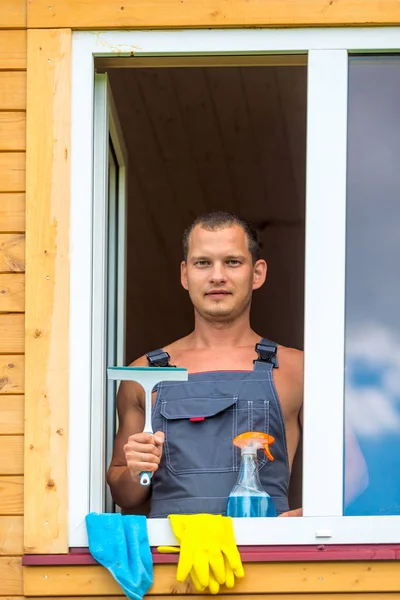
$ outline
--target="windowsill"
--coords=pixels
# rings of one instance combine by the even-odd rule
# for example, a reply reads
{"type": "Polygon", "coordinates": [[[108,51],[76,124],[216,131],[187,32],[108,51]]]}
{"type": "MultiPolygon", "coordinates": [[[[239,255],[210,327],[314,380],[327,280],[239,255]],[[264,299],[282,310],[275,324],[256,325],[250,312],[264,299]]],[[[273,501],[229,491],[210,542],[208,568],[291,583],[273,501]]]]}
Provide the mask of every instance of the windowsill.
{"type": "MultiPolygon", "coordinates": [[[[337,561],[384,560],[400,560],[400,544],[374,544],[352,545],[324,545],[320,544],[312,546],[253,546],[239,547],[241,557],[243,562],[294,562],[337,561]]],[[[23,566],[89,565],[98,564],[87,548],[71,548],[69,554],[24,555],[22,559],[23,566]]],[[[178,563],[178,554],[159,554],[156,549],[152,548],[153,564],[178,563]]]]}

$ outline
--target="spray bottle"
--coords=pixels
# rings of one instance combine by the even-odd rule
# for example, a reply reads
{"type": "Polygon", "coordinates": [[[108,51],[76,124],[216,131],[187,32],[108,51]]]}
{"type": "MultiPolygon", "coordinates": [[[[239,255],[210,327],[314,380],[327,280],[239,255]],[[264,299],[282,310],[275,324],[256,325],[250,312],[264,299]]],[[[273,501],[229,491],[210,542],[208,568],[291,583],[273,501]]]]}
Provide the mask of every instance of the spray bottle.
{"type": "Polygon", "coordinates": [[[269,449],[269,444],[273,443],[275,439],[267,434],[258,432],[246,432],[234,438],[233,444],[241,449],[241,464],[237,482],[230,494],[227,505],[227,515],[233,517],[272,517],[276,516],[276,510],[270,495],[263,489],[259,477],[257,451],[262,448],[269,460],[273,461],[274,459],[269,449]]]}

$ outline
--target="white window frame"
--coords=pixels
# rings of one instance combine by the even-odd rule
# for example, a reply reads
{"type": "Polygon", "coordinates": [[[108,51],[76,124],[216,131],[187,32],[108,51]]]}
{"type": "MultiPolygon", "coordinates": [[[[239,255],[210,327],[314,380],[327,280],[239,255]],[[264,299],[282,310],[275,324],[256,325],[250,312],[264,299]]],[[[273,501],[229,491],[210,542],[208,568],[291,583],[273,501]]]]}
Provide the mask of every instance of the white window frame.
{"type": "MultiPolygon", "coordinates": [[[[106,509],[106,476],[104,465],[110,461],[110,441],[115,437],[115,419],[107,420],[111,395],[116,387],[113,381],[107,379],[106,370],[109,365],[122,366],[125,360],[126,230],[127,188],[126,166],[128,161],[126,148],[107,74],[95,74],[94,118],[94,144],[92,225],[92,307],[91,412],[89,504],[92,511],[103,513],[106,509]],[[111,224],[118,228],[118,240],[114,234],[109,238],[109,229],[111,224]],[[111,269],[107,278],[107,265],[109,260],[114,264],[118,256],[118,261],[111,269]],[[110,155],[114,151],[115,165],[110,170],[110,155]],[[109,315],[115,315],[117,319],[111,320],[109,315]]],[[[111,498],[108,494],[108,506],[112,505],[111,498]]]]}
{"type": "MultiPolygon", "coordinates": [[[[305,308],[305,388],[303,478],[303,517],[287,519],[235,519],[236,543],[245,545],[400,543],[400,516],[343,517],[344,334],[345,280],[345,262],[348,54],[354,52],[398,52],[400,48],[400,28],[384,28],[191,30],[169,31],[98,31],[73,33],[72,71],[71,192],[70,413],[69,490],[69,546],[87,546],[84,516],[99,504],[90,492],[91,473],[90,452],[92,388],[92,311],[93,161],[94,57],[148,56],[308,54],[307,166],[306,206],[305,308]],[[335,380],[330,374],[335,364],[335,380]]],[[[148,531],[151,545],[174,543],[174,538],[167,519],[148,520],[148,531]]]]}

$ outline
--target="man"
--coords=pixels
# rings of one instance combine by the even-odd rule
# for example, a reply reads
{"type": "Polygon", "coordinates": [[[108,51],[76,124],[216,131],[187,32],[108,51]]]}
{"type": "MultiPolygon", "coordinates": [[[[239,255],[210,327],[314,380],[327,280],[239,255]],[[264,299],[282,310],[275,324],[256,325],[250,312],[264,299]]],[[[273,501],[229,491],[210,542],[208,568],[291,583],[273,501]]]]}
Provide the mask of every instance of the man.
{"type": "Polygon", "coordinates": [[[274,344],[264,339],[250,328],[250,308],[253,291],[264,285],[267,273],[267,263],[259,257],[259,245],[256,233],[248,223],[229,213],[215,212],[198,218],[184,234],[184,260],[181,264],[181,283],[188,292],[194,307],[195,325],[192,333],[160,350],[151,353],[135,361],[132,366],[161,366],[165,364],[188,369],[189,383],[163,382],[153,396],[153,421],[154,435],[142,432],[144,424],[144,392],[135,382],[121,382],[117,402],[119,426],[107,479],[114,499],[124,512],[132,512],[149,498],[149,488],[140,486],[139,477],[142,471],[153,472],[150,517],[164,517],[172,513],[224,513],[228,495],[236,482],[240,460],[239,451],[231,444],[234,436],[249,430],[266,432],[276,438],[271,450],[275,460],[271,462],[260,458],[260,478],[263,486],[270,494],[280,516],[301,516],[301,508],[290,512],[287,498],[291,467],[300,438],[303,394],[303,352],[274,344]]]}

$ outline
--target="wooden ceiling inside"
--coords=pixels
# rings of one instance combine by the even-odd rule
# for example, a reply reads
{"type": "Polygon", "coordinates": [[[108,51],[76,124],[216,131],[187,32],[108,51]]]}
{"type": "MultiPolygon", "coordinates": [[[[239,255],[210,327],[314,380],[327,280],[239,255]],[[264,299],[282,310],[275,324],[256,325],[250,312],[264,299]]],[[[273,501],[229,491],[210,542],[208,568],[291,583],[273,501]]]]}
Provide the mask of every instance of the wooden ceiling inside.
{"type": "Polygon", "coordinates": [[[260,333],[272,336],[275,330],[283,343],[301,345],[302,329],[303,293],[306,108],[306,67],[302,66],[252,67],[144,68],[112,69],[108,72],[129,155],[128,284],[128,324],[127,359],[131,360],[156,345],[165,344],[190,331],[192,323],[192,309],[184,292],[179,288],[179,263],[181,259],[181,237],[184,229],[198,214],[215,209],[236,212],[253,223],[258,229],[271,274],[266,291],[259,293],[254,310],[255,326],[265,328],[260,333]],[[280,326],[268,322],[265,315],[275,313],[278,306],[280,326]]]}

